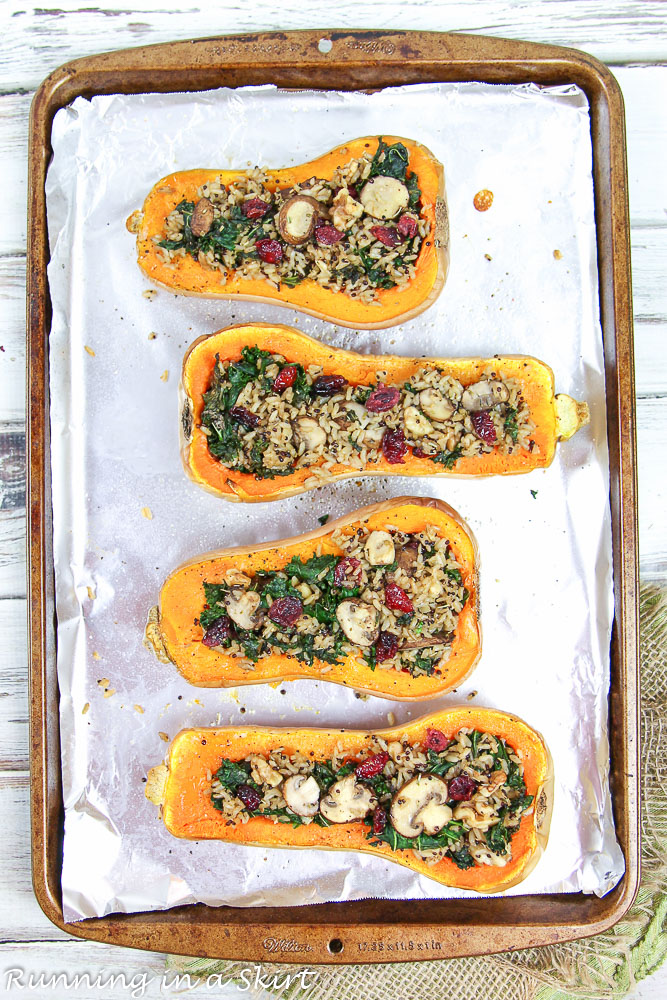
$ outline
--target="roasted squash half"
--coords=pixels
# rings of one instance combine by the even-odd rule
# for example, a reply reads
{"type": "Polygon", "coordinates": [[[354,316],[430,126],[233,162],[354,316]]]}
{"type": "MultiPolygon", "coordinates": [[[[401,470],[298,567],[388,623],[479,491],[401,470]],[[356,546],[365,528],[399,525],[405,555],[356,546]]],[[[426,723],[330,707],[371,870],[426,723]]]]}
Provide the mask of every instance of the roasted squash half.
{"type": "MultiPolygon", "coordinates": [[[[224,225],[212,204],[220,189],[251,175],[247,171],[196,169],[171,174],[158,181],[147,196],[142,209],[129,217],[126,228],[137,235],[138,264],[151,281],[177,294],[258,301],[283,305],[353,328],[384,328],[418,315],[434,301],[443,287],[447,270],[449,233],[442,166],[427,148],[412,140],[378,136],[357,138],[310,162],[269,171],[259,198],[245,195],[245,200],[222,210],[231,217],[224,225]],[[346,204],[325,204],[321,185],[313,188],[315,179],[326,181],[352,161],[379,153],[384,162],[379,177],[394,173],[386,182],[374,177],[358,191],[355,185],[341,188],[352,215],[346,219],[346,204]],[[301,271],[323,274],[316,259],[320,251],[330,272],[344,275],[342,287],[326,287],[312,277],[301,278],[292,251],[297,250],[301,271]],[[403,281],[389,288],[392,278],[387,270],[377,270],[377,256],[382,253],[406,257],[403,281]],[[168,218],[175,210],[186,211],[188,253],[173,252],[185,239],[179,232],[175,241],[167,238],[170,234],[168,218]],[[386,211],[368,186],[384,188],[381,195],[395,199],[397,186],[399,197],[386,211]],[[258,273],[253,267],[257,260],[291,272],[258,273]],[[416,186],[420,199],[416,202],[396,176],[407,171],[408,187],[416,186]],[[299,198],[300,211],[278,213],[280,206],[299,198]],[[356,213],[363,211],[367,225],[356,232],[356,213]],[[399,206],[401,192],[412,201],[399,206]],[[195,215],[200,201],[206,210],[195,215]],[[282,230],[291,223],[294,233],[282,230]],[[387,158],[384,150],[394,148],[387,158]],[[316,232],[316,221],[323,226],[316,232]]],[[[339,184],[334,181],[328,202],[339,184]]]]}
{"type": "Polygon", "coordinates": [[[398,700],[429,698],[456,688],[471,673],[481,654],[481,633],[478,610],[478,560],[476,543],[467,525],[451,507],[435,499],[403,497],[364,507],[309,533],[284,540],[224,549],[200,556],[175,570],[163,584],[158,605],[150,610],[145,641],[163,662],[173,662],[188,682],[202,687],[224,687],[308,678],[335,682],[361,691],[398,700]]]}
{"type": "Polygon", "coordinates": [[[363,851],[400,864],[445,885],[485,893],[499,893],[523,881],[536,865],[547,843],[553,798],[553,765],[544,739],[521,719],[501,711],[467,706],[447,709],[404,725],[368,733],[363,731],[258,727],[190,729],[178,733],[171,745],[166,762],[150,770],[145,796],[160,807],[165,827],[176,837],[197,840],[222,840],[244,845],[363,851]],[[478,781],[465,777],[448,778],[453,766],[440,751],[453,741],[458,747],[462,729],[492,751],[494,774],[477,776],[494,782],[498,798],[478,796],[478,781]],[[402,748],[418,745],[427,774],[402,786],[396,794],[391,787],[392,760],[401,759],[402,748]],[[272,815],[253,815],[264,788],[264,776],[280,791],[284,806],[272,815]],[[280,782],[279,766],[298,753],[304,780],[310,769],[309,784],[280,782]],[[441,843],[452,843],[452,851],[419,857],[414,851],[437,850],[441,843]],[[234,813],[246,806],[245,821],[229,819],[229,806],[234,813]],[[333,782],[346,772],[351,791],[333,782]],[[497,814],[502,804],[512,835],[497,814]],[[476,825],[480,835],[469,838],[469,829],[476,825]],[[285,757],[270,757],[278,749],[285,757]],[[390,809],[386,795],[394,794],[390,809]]]}
{"type": "MultiPolygon", "coordinates": [[[[587,406],[563,394],[555,395],[553,370],[530,356],[497,356],[493,358],[408,358],[389,355],[365,355],[325,345],[288,326],[256,323],[230,327],[197,340],[185,354],[180,391],[181,452],[186,472],[197,484],[231,501],[263,501],[288,497],[335,480],[363,475],[452,475],[462,477],[515,474],[546,467],[553,461],[557,441],[569,438],[589,419],[587,406]],[[263,447],[272,440],[271,423],[265,428],[251,408],[235,406],[208,419],[206,398],[224,393],[214,387],[221,367],[230,362],[237,371],[260,351],[286,358],[285,369],[322,371],[316,383],[345,383],[342,392],[331,401],[344,400],[346,386],[368,395],[371,385],[386,383],[383,392],[395,392],[427,373],[437,373],[438,379],[453,380],[470,391],[484,383],[485,372],[494,371],[494,386],[504,381],[517,387],[532,427],[526,447],[490,447],[479,454],[441,452],[434,458],[427,457],[415,445],[425,439],[413,437],[413,447],[403,446],[403,455],[386,457],[384,442],[361,453],[368,456],[365,464],[344,458],[338,461],[314,452],[312,463],[249,472],[247,463],[227,460],[212,453],[227,432],[253,430],[253,421],[260,425],[252,434],[263,447]]],[[[434,410],[423,406],[424,392],[413,394],[418,406],[400,411],[433,428],[446,426],[432,421],[434,410]]],[[[278,407],[294,390],[290,385],[286,390],[277,388],[266,406],[270,422],[278,413],[278,407]]],[[[291,421],[295,432],[288,447],[298,457],[300,421],[291,421]]],[[[369,398],[364,404],[341,402],[340,408],[354,404],[363,416],[373,403],[369,398]]],[[[378,418],[391,418],[395,410],[372,415],[378,418]]],[[[360,423],[351,424],[352,438],[360,423]]],[[[309,413],[308,402],[300,407],[304,413],[309,413]]],[[[484,412],[472,415],[472,419],[484,418],[484,412]]],[[[281,421],[290,434],[289,421],[281,421]]],[[[312,414],[304,423],[313,425],[312,414]]],[[[316,384],[309,391],[319,391],[316,384]]]]}

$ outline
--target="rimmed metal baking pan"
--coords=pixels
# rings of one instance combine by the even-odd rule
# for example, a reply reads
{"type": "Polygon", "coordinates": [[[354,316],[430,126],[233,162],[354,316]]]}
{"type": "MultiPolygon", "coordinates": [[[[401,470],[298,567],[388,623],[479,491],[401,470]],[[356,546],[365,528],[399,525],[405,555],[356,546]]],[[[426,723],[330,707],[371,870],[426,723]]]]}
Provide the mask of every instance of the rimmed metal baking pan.
{"type": "Polygon", "coordinates": [[[418,960],[480,954],[559,942],[601,932],[617,922],[632,903],[639,881],[638,776],[638,612],[634,373],[624,113],[621,92],[612,74],[594,58],[571,49],[468,35],[413,32],[336,31],[332,30],[239,35],[142,47],[85,58],[67,64],[48,76],[35,95],[30,119],[28,262],[28,486],[32,856],[34,889],[42,909],[55,924],[80,937],[151,950],[216,957],[312,964],[418,960]],[[498,83],[578,84],[590,102],[601,315],[605,357],[613,546],[615,618],[611,650],[610,730],[612,791],[617,835],[626,860],[626,874],[618,886],[603,898],[578,893],[485,899],[422,901],[371,900],[298,907],[242,908],[195,905],[157,912],[116,915],[64,924],[60,896],[63,811],[61,793],[52,562],[48,385],[48,345],[51,311],[46,269],[49,257],[44,189],[54,114],[79,96],[119,93],[191,91],[272,83],[284,88],[355,90],[447,81],[480,81],[498,83]]]}

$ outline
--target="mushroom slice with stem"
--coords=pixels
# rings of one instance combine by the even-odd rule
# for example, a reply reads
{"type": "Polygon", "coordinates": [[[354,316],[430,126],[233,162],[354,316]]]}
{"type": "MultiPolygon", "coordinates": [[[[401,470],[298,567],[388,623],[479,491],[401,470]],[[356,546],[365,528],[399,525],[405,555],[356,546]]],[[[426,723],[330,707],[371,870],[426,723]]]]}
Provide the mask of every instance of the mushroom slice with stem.
{"type": "Polygon", "coordinates": [[[509,392],[506,386],[499,380],[482,380],[467,387],[463,393],[461,401],[463,408],[470,412],[478,412],[489,409],[496,404],[506,402],[509,398],[509,392]]]}
{"type": "Polygon", "coordinates": [[[348,599],[340,603],[336,610],[336,616],[342,630],[350,642],[362,646],[369,647],[377,640],[379,633],[378,612],[374,607],[357,599],[348,599]]]}
{"type": "Polygon", "coordinates": [[[378,802],[370,788],[357,781],[355,774],[351,773],[342,779],[334,783],[320,802],[320,813],[329,821],[335,823],[342,823],[363,819],[378,802]]]}
{"type": "Polygon", "coordinates": [[[393,219],[401,211],[408,207],[409,199],[409,193],[406,185],[396,178],[380,175],[369,180],[364,186],[360,194],[361,204],[368,214],[375,218],[383,220],[393,219]]]}
{"type": "Polygon", "coordinates": [[[436,835],[452,818],[452,810],[446,803],[448,791],[447,783],[434,774],[420,774],[403,785],[393,797],[390,812],[391,822],[398,833],[407,838],[416,838],[419,834],[436,835]]]}
{"type": "Polygon", "coordinates": [[[398,568],[402,570],[409,576],[413,573],[418,561],[419,543],[413,539],[406,543],[396,551],[396,559],[398,568]]]}
{"type": "Polygon", "coordinates": [[[302,417],[295,422],[294,427],[294,431],[299,442],[304,444],[306,451],[312,451],[326,443],[326,432],[314,418],[308,417],[302,417]]]}
{"type": "Polygon", "coordinates": [[[301,774],[296,774],[285,780],[282,790],[282,794],[288,807],[299,816],[308,817],[314,816],[318,813],[320,794],[320,788],[314,777],[301,774]]]}
{"type": "Polygon", "coordinates": [[[393,564],[395,557],[395,546],[392,537],[388,532],[381,530],[374,530],[369,535],[365,545],[365,553],[369,563],[373,566],[381,566],[393,564]]]}
{"type": "Polygon", "coordinates": [[[295,194],[284,202],[278,215],[277,224],[280,234],[288,244],[295,246],[305,243],[313,233],[319,215],[320,205],[316,199],[303,194],[295,194]]]}
{"type": "Polygon", "coordinates": [[[426,637],[408,641],[401,644],[400,649],[413,649],[426,648],[442,644],[448,644],[452,642],[454,636],[454,632],[440,632],[430,637],[426,637]]]}
{"type": "Polygon", "coordinates": [[[423,412],[431,419],[437,422],[441,422],[446,420],[453,414],[455,407],[451,400],[445,396],[437,389],[429,388],[420,392],[419,397],[419,404],[423,412]]]}
{"type": "Polygon", "coordinates": [[[213,224],[215,216],[215,211],[212,203],[207,197],[202,197],[196,204],[193,211],[190,224],[191,231],[193,236],[197,237],[205,235],[209,232],[213,224]]]}
{"type": "Polygon", "coordinates": [[[255,591],[249,591],[234,585],[225,596],[224,601],[225,607],[230,618],[241,628],[247,630],[255,630],[260,627],[265,613],[260,608],[260,594],[255,591]]]}

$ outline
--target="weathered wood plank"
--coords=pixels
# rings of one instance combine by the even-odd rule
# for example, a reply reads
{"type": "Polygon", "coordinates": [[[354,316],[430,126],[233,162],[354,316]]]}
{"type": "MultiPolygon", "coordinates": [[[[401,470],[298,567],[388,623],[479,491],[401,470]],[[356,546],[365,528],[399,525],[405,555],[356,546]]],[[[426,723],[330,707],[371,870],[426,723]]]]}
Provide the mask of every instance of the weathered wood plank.
{"type": "Polygon", "coordinates": [[[28,698],[26,620],[26,600],[0,600],[0,635],[3,655],[0,659],[0,771],[25,771],[29,767],[28,744],[28,698]]]}
{"type": "Polygon", "coordinates": [[[667,163],[667,67],[650,66],[646,67],[611,67],[623,91],[626,114],[630,211],[632,226],[663,225],[667,223],[667,199],[662,181],[664,172],[657,165],[667,163]]]}
{"type": "Polygon", "coordinates": [[[667,396],[640,398],[637,408],[639,511],[640,569],[643,579],[659,579],[664,582],[667,578],[667,520],[664,513],[667,508],[667,480],[665,476],[667,465],[667,396]]]}
{"type": "Polygon", "coordinates": [[[26,535],[26,520],[24,510],[0,511],[0,599],[25,596],[26,590],[25,557],[26,535]]]}
{"type": "Polygon", "coordinates": [[[337,3],[334,17],[329,8],[304,4],[298,0],[286,0],[279,9],[265,3],[249,4],[236,0],[220,6],[185,2],[179,9],[168,9],[163,0],[143,0],[131,9],[107,2],[84,10],[77,1],[65,0],[52,9],[30,8],[13,0],[6,5],[6,31],[0,75],[0,90],[34,89],[47,73],[71,58],[107,50],[173,40],[252,31],[328,27],[334,22],[339,27],[465,31],[572,46],[587,50],[606,62],[659,61],[667,59],[664,5],[658,0],[629,3],[625,0],[578,0],[575,10],[572,0],[552,0],[548,3],[527,4],[522,0],[478,0],[464,5],[457,0],[422,0],[408,8],[398,0],[366,0],[362,3],[350,0],[337,3]]]}

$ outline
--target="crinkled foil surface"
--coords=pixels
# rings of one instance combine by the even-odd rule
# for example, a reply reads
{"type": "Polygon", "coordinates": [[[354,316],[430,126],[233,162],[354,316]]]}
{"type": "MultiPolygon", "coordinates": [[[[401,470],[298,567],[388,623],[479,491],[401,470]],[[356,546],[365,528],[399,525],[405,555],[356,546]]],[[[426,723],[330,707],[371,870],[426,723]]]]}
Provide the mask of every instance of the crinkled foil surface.
{"type": "Polygon", "coordinates": [[[47,180],[53,313],[50,347],[54,538],[65,826],[62,884],[65,918],[70,921],[112,912],[160,909],[195,901],[246,906],[300,904],[378,896],[421,899],[465,895],[389,862],[357,853],[276,850],[173,839],[144,795],[146,770],[163,759],[168,739],[184,727],[214,725],[386,726],[389,711],[400,722],[461,701],[512,711],[544,734],[556,764],[555,806],[548,849],[532,875],[511,892],[608,892],[623,874],[623,859],[615,838],[608,788],[607,704],[612,593],[604,371],[598,304],[589,119],[586,98],[577,88],[443,84],[361,93],[280,92],[270,87],[204,93],[97,97],[58,112],[53,127],[54,156],[47,180]],[[492,355],[500,352],[536,355],[554,368],[557,389],[589,402],[593,423],[558,449],[553,466],[529,474],[480,480],[386,478],[351,480],[271,504],[229,504],[199,489],[183,474],[178,447],[177,387],[184,351],[195,338],[231,323],[254,320],[285,322],[340,347],[408,355],[492,355]],[[407,493],[444,499],[465,516],[480,544],[484,653],[474,675],[454,694],[411,706],[376,698],[362,700],[339,686],[309,680],[228,690],[194,689],[141,645],[146,615],[166,575],[184,560],[218,547],[284,537],[316,527],[319,515],[337,516],[370,502],[407,493]],[[441,297],[424,315],[389,330],[357,333],[276,306],[178,297],[161,290],[150,299],[125,222],[161,175],[194,167],[281,166],[312,159],[349,138],[384,133],[409,136],[427,145],[444,165],[451,223],[451,270],[441,297]],[[472,196],[483,187],[494,191],[493,208],[476,212],[472,196]]]}

